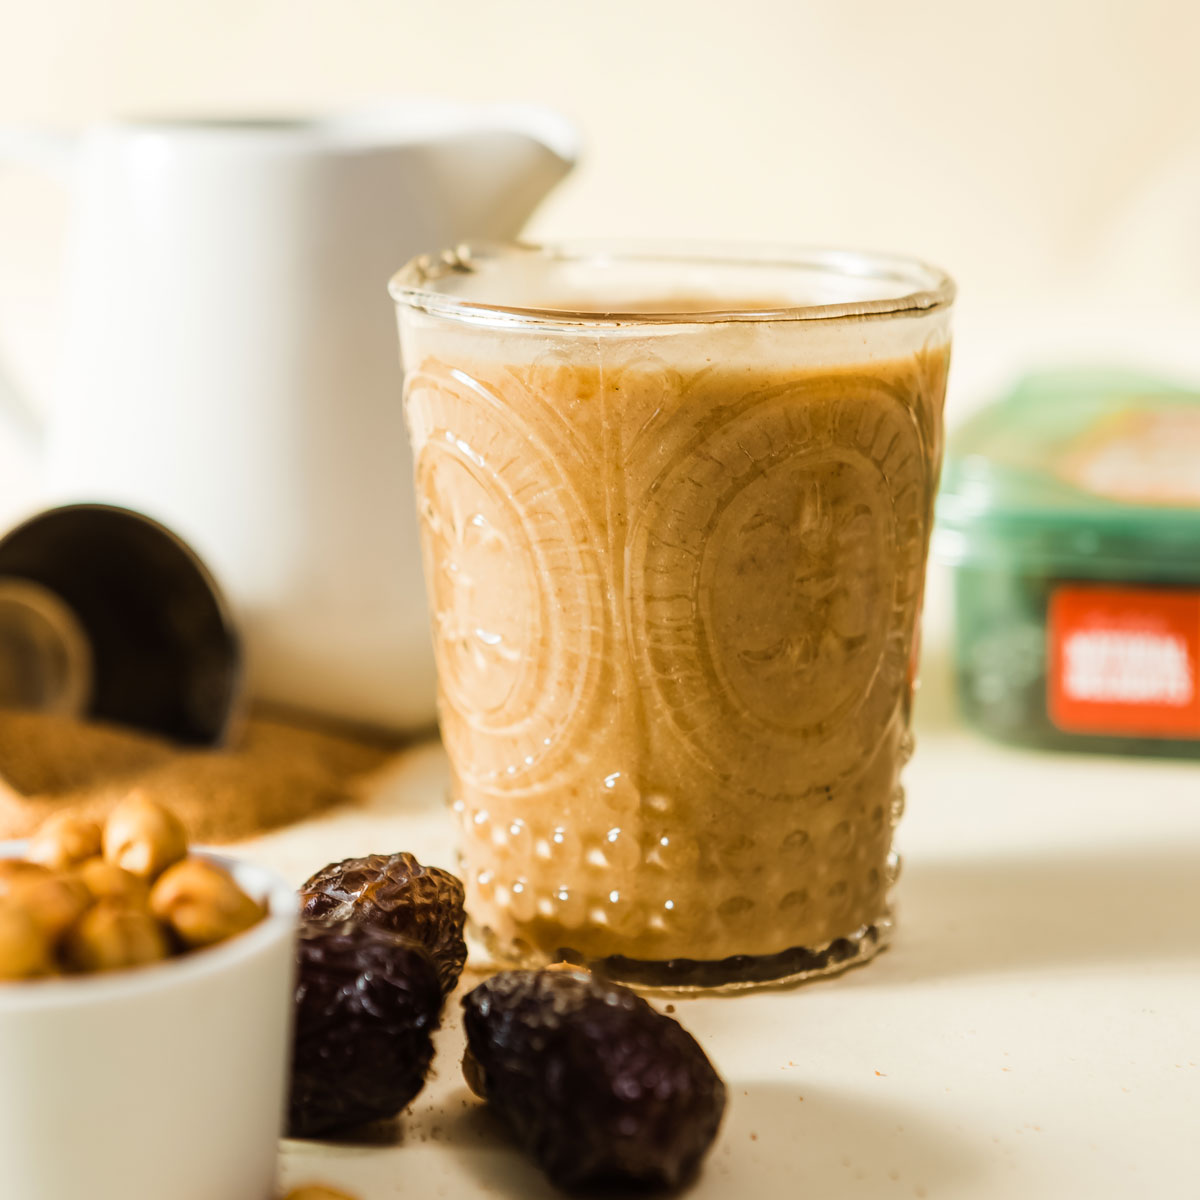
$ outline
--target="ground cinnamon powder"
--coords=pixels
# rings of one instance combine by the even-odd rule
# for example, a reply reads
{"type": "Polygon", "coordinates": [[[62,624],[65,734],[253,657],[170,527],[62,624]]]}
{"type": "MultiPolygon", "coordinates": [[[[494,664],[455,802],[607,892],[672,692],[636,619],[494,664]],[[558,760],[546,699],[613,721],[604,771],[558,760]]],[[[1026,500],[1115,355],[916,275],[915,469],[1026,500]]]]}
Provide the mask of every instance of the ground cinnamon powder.
{"type": "Polygon", "coordinates": [[[136,789],[171,807],[182,818],[191,840],[218,843],[249,837],[353,800],[364,777],[383,764],[395,747],[361,740],[263,715],[253,715],[230,747],[211,751],[177,747],[163,740],[126,728],[43,713],[0,711],[0,839],[26,837],[51,814],[67,807],[102,819],[113,805],[136,789]]]}

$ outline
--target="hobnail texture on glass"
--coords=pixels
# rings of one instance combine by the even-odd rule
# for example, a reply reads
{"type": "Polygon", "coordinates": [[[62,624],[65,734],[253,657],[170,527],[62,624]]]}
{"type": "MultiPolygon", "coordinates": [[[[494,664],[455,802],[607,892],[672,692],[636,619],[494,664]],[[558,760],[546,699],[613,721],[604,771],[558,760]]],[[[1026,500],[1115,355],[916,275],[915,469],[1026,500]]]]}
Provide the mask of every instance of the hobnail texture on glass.
{"type": "Polygon", "coordinates": [[[441,692],[441,729],[450,758],[469,913],[495,956],[525,963],[565,957],[649,987],[734,987],[827,974],[871,957],[891,934],[888,892],[899,866],[890,844],[905,801],[897,776],[908,755],[914,643],[941,446],[941,412],[948,357],[945,311],[908,317],[919,328],[863,357],[874,327],[866,321],[829,356],[827,331],[778,318],[755,328],[697,321],[639,338],[637,328],[499,328],[402,304],[406,397],[441,692]]]}

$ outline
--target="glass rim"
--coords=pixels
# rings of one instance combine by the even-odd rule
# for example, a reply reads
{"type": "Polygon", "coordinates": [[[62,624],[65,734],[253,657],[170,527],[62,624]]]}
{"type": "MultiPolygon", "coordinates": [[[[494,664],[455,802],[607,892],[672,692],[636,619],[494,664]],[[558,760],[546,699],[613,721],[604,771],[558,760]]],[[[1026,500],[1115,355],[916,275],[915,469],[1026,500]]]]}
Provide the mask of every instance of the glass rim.
{"type": "Polygon", "coordinates": [[[542,243],[466,242],[441,252],[416,256],[392,276],[387,289],[396,304],[437,316],[522,326],[572,328],[800,321],[845,321],[923,315],[953,306],[957,285],[945,271],[919,258],[887,253],[836,248],[752,243],[656,241],[571,240],[542,243]],[[761,308],[747,307],[694,311],[593,311],[500,304],[458,296],[440,287],[441,281],[473,273],[487,263],[533,255],[554,262],[639,263],[660,262],[664,265],[815,269],[835,277],[896,283],[895,294],[867,300],[761,308]]]}

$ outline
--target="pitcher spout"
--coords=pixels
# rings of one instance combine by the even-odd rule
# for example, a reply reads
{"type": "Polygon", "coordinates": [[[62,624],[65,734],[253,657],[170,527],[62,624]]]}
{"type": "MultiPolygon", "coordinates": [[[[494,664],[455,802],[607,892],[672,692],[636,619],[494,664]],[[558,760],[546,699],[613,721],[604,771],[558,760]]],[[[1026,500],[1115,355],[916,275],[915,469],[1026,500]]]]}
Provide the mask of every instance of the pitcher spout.
{"type": "Polygon", "coordinates": [[[386,153],[394,165],[393,185],[411,201],[414,196],[422,197],[421,209],[426,215],[425,238],[433,236],[443,244],[465,239],[512,240],[544,197],[573,167],[579,152],[578,136],[572,124],[558,112],[529,103],[478,104],[423,97],[330,119],[320,126],[325,136],[340,144],[386,153]]]}
{"type": "Polygon", "coordinates": [[[572,124],[557,112],[532,105],[513,104],[480,109],[473,127],[461,130],[433,146],[433,169],[449,212],[455,240],[475,238],[513,240],[542,201],[569,172],[579,157],[579,138],[572,124]]]}

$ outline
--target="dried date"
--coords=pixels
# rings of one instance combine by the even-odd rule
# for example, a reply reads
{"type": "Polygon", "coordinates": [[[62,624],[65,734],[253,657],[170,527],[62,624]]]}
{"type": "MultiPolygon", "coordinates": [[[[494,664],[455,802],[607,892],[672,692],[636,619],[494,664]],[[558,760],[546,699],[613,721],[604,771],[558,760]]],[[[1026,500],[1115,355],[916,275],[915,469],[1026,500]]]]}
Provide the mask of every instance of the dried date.
{"type": "Polygon", "coordinates": [[[463,885],[455,876],[439,868],[422,866],[409,852],[389,855],[372,855],[330,864],[311,877],[300,889],[302,913],[305,917],[364,922],[401,934],[423,945],[433,958],[444,995],[454,989],[466,959],[464,895],[463,885]]]}
{"type": "Polygon", "coordinates": [[[628,988],[602,982],[583,970],[503,971],[462,998],[468,1047],[463,1069],[469,1085],[496,1109],[555,1184],[569,1190],[606,1185],[676,1188],[690,1180],[716,1136],[725,1105],[725,1086],[698,1044],[677,1021],[660,1014],[628,988]]]}
{"type": "Polygon", "coordinates": [[[312,1137],[332,1133],[372,1120],[394,1116],[422,1090],[433,1053],[432,1034],[438,1028],[442,996],[435,966],[424,946],[368,923],[303,921],[298,938],[294,1038],[288,1124],[289,1136],[312,1137]]]}

